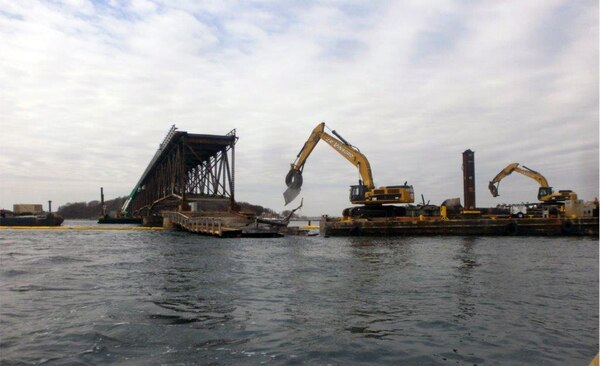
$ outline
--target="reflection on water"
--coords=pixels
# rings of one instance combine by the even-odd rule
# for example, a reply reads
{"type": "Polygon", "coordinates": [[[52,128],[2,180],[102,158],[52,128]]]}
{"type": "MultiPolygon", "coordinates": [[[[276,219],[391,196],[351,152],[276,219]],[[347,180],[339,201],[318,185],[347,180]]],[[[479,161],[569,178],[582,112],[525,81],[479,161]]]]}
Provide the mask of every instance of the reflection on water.
{"type": "Polygon", "coordinates": [[[474,287],[478,286],[474,282],[473,273],[479,265],[476,256],[474,247],[481,238],[473,237],[462,238],[462,244],[457,247],[459,251],[455,259],[459,260],[457,279],[458,279],[457,290],[458,308],[459,312],[456,317],[464,319],[474,316],[476,313],[476,299],[477,295],[474,291],[474,287]]]}
{"type": "Polygon", "coordinates": [[[512,364],[586,364],[598,346],[598,319],[598,245],[594,240],[539,238],[344,238],[294,237],[264,240],[234,239],[222,240],[174,232],[14,232],[3,232],[0,238],[1,271],[0,284],[1,363],[100,364],[317,364],[512,364]]]}

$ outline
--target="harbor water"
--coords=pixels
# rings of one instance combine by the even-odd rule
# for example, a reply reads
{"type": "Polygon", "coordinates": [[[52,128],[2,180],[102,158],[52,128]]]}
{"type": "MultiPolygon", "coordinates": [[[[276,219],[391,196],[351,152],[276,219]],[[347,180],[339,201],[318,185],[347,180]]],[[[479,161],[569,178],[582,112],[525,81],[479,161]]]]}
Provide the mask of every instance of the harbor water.
{"type": "MultiPolygon", "coordinates": [[[[148,365],[296,365],[587,365],[598,351],[599,269],[598,238],[488,237],[434,237],[354,238],[290,237],[267,239],[220,239],[173,231],[96,231],[0,230],[0,365],[42,364],[53,365],[87,364],[148,365]]],[[[64,222],[68,225],[79,224],[89,226],[90,222],[64,222]]]]}

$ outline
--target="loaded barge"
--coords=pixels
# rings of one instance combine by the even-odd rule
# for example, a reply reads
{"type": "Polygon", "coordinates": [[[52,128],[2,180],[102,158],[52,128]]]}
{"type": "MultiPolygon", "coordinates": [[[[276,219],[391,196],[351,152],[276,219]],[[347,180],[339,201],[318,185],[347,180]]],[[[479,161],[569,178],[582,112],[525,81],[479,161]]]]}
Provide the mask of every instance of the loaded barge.
{"type": "Polygon", "coordinates": [[[15,226],[13,227],[22,226],[32,227],[43,226],[59,226],[63,223],[64,219],[60,216],[52,213],[47,213],[49,214],[31,215],[0,216],[0,226],[15,226]]]}
{"type": "Polygon", "coordinates": [[[0,210],[0,226],[19,227],[28,227],[55,226],[59,226],[63,223],[64,219],[59,215],[51,212],[51,201],[49,201],[49,213],[43,212],[42,205],[40,204],[13,204],[13,211],[5,210],[4,209],[0,210]]]}
{"type": "MultiPolygon", "coordinates": [[[[345,209],[343,218],[331,218],[325,215],[320,222],[320,233],[324,236],[381,236],[426,235],[509,236],[599,236],[598,200],[586,203],[578,199],[573,191],[560,191],[554,194],[542,175],[528,168],[523,173],[543,182],[539,192],[545,192],[547,196],[537,195],[541,202],[533,204],[503,205],[493,208],[477,208],[475,201],[475,184],[474,151],[466,150],[463,154],[463,172],[464,206],[460,204],[460,198],[448,199],[439,206],[424,204],[416,206],[411,205],[402,207],[402,215],[386,215],[382,217],[347,215],[345,209]]],[[[497,196],[497,185],[500,179],[514,171],[518,164],[511,164],[490,182],[490,191],[497,196]]],[[[395,212],[401,208],[396,206],[395,212]]]]}
{"type": "Polygon", "coordinates": [[[598,236],[598,200],[589,203],[579,199],[573,190],[554,190],[542,174],[519,163],[511,163],[491,180],[488,187],[493,196],[497,198],[500,181],[514,172],[527,176],[539,184],[538,196],[539,204],[499,205],[495,208],[477,208],[475,201],[475,162],[474,151],[468,149],[463,152],[463,178],[464,206],[460,204],[460,198],[449,198],[439,206],[428,204],[422,195],[422,204],[415,206],[413,186],[406,184],[376,187],[368,159],[363,153],[334,130],[329,134],[324,123],[320,123],[312,132],[295,159],[285,179],[288,188],[283,194],[286,205],[299,195],[303,181],[302,174],[306,161],[321,139],[358,169],[360,177],[358,184],[350,186],[350,202],[356,206],[343,209],[341,218],[334,218],[324,215],[320,221],[320,232],[322,236],[395,235],[519,235],[551,236],[560,235],[598,236]]]}

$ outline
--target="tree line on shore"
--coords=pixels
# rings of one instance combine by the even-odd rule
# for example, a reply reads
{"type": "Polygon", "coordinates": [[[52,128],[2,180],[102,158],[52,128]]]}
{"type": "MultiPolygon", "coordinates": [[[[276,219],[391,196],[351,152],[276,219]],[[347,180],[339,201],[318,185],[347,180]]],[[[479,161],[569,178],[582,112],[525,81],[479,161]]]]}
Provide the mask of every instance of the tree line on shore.
{"type": "MultiPolygon", "coordinates": [[[[95,219],[101,216],[102,208],[101,202],[97,200],[94,200],[89,202],[82,202],[68,203],[59,207],[57,213],[66,219],[95,219]]],[[[106,212],[107,214],[113,211],[119,211],[128,197],[124,196],[125,197],[120,197],[110,200],[106,200],[104,203],[106,207],[106,212]]]]}
{"type": "MultiPolygon", "coordinates": [[[[101,216],[102,210],[102,205],[100,201],[95,200],[88,202],[82,202],[68,203],[59,207],[57,213],[66,219],[95,219],[101,216]]],[[[281,215],[271,209],[245,202],[236,202],[244,212],[253,212],[258,216],[262,215],[275,216],[281,215]]],[[[106,206],[105,211],[107,215],[113,212],[118,212],[129,197],[125,196],[109,200],[105,200],[104,205],[106,206]]],[[[226,211],[230,204],[226,202],[209,202],[201,202],[199,209],[206,211],[226,211]]],[[[286,214],[285,210],[282,214],[286,214]]]]}

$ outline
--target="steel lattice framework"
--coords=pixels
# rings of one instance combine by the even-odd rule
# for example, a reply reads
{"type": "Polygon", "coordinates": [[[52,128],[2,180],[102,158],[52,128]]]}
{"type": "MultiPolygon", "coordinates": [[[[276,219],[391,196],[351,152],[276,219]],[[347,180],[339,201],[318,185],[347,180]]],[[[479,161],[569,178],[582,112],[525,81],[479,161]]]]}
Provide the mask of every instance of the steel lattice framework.
{"type": "Polygon", "coordinates": [[[186,209],[189,203],[206,200],[228,200],[233,208],[235,204],[234,190],[235,174],[235,145],[237,138],[235,129],[226,135],[193,134],[183,131],[178,131],[173,124],[169,132],[124,205],[122,210],[134,216],[146,216],[157,215],[161,210],[186,209]]]}

